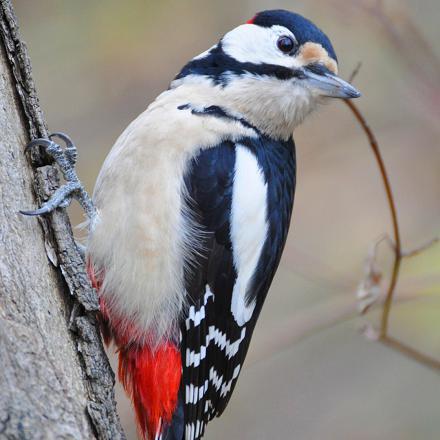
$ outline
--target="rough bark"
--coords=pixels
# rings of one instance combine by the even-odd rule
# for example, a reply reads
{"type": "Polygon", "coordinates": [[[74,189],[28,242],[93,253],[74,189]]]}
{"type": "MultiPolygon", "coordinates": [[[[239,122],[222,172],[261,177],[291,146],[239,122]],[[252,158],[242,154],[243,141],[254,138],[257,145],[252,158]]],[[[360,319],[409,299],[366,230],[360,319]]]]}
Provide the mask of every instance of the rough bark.
{"type": "Polygon", "coordinates": [[[47,217],[37,219],[22,216],[17,211],[39,206],[58,185],[58,173],[42,150],[25,155],[24,147],[30,139],[47,136],[47,130],[32,80],[30,64],[24,44],[20,41],[17,24],[10,0],[0,0],[0,264],[0,413],[0,439],[87,439],[123,439],[124,435],[116,412],[113,388],[114,378],[102,345],[95,317],[98,306],[96,296],[86,275],[82,257],[75,244],[67,215],[63,209],[47,217]]]}

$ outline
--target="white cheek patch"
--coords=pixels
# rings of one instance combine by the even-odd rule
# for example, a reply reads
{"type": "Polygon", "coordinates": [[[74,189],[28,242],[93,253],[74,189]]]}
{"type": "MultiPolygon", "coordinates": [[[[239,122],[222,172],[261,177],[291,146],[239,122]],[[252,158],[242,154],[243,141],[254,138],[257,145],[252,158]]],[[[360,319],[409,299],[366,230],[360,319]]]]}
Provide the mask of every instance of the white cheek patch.
{"type": "Polygon", "coordinates": [[[231,236],[234,264],[237,274],[237,278],[233,289],[231,307],[232,314],[238,325],[243,326],[252,316],[255,306],[255,301],[248,305],[246,303],[246,294],[253,276],[257,268],[263,246],[266,240],[268,228],[267,219],[267,186],[261,169],[254,154],[245,147],[237,144],[234,182],[232,199],[231,220],[231,236]]]}
{"type": "Polygon", "coordinates": [[[296,62],[295,58],[282,53],[277,47],[277,41],[280,36],[288,36],[296,41],[295,37],[290,30],[282,26],[277,25],[267,28],[251,24],[244,24],[234,29],[225,35],[221,41],[224,52],[239,62],[245,63],[262,64],[272,64],[291,68],[295,67],[296,62]]]}

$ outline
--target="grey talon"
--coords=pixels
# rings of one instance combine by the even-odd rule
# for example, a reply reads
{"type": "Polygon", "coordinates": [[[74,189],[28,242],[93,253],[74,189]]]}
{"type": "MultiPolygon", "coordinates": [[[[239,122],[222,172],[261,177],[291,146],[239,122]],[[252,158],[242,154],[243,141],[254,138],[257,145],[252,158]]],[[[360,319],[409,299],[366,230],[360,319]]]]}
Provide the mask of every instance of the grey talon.
{"type": "Polygon", "coordinates": [[[21,214],[29,216],[35,216],[47,214],[53,211],[57,208],[65,208],[70,205],[72,198],[76,198],[86,213],[91,222],[96,218],[96,210],[91,199],[82,185],[76,173],[75,167],[77,156],[77,149],[70,137],[63,133],[59,132],[54,132],[49,135],[49,139],[41,138],[31,141],[26,147],[25,151],[29,151],[32,147],[39,146],[44,147],[49,155],[51,155],[58,166],[66,182],[66,183],[57,189],[48,201],[47,201],[39,208],[35,210],[20,210],[21,214]],[[64,149],[58,144],[51,139],[58,138],[62,140],[65,145],[64,149]]]}
{"type": "Polygon", "coordinates": [[[81,184],[78,182],[68,182],[68,183],[58,188],[47,202],[44,203],[39,209],[32,211],[20,211],[23,215],[33,216],[46,214],[51,212],[57,208],[65,208],[70,205],[71,199],[71,195],[78,190],[81,189],[81,184]]]}
{"type": "Polygon", "coordinates": [[[28,210],[30,211],[23,210],[19,210],[19,213],[26,216],[38,216],[43,214],[46,213],[42,211],[42,208],[35,210],[28,210]]]}
{"type": "Polygon", "coordinates": [[[34,140],[33,140],[27,144],[25,148],[25,152],[29,151],[32,148],[36,146],[42,146],[48,148],[52,142],[51,140],[43,138],[39,138],[34,140]]]}
{"type": "Polygon", "coordinates": [[[76,148],[72,140],[69,136],[64,133],[60,132],[54,132],[49,135],[49,139],[53,140],[52,139],[53,137],[57,137],[63,140],[66,146],[66,148],[72,147],[76,148]]]}

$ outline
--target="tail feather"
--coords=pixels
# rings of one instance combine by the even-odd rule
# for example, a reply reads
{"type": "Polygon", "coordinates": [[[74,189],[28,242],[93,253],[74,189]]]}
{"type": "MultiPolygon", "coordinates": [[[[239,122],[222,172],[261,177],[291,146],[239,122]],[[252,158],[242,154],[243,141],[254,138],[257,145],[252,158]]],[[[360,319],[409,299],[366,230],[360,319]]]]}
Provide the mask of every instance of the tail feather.
{"type": "Polygon", "coordinates": [[[173,416],[172,420],[170,424],[164,424],[163,426],[161,440],[184,440],[184,405],[182,387],[181,388],[178,397],[178,402],[175,410],[173,416]]]}

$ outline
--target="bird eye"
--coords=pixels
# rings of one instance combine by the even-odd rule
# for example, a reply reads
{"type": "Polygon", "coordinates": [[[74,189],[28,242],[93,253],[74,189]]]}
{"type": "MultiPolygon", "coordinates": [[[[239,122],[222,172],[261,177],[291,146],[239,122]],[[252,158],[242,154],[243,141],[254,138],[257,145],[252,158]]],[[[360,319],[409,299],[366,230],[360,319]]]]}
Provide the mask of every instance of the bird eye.
{"type": "Polygon", "coordinates": [[[295,46],[295,44],[292,38],[287,36],[282,36],[277,40],[277,45],[278,49],[284,53],[291,53],[295,46]]]}

